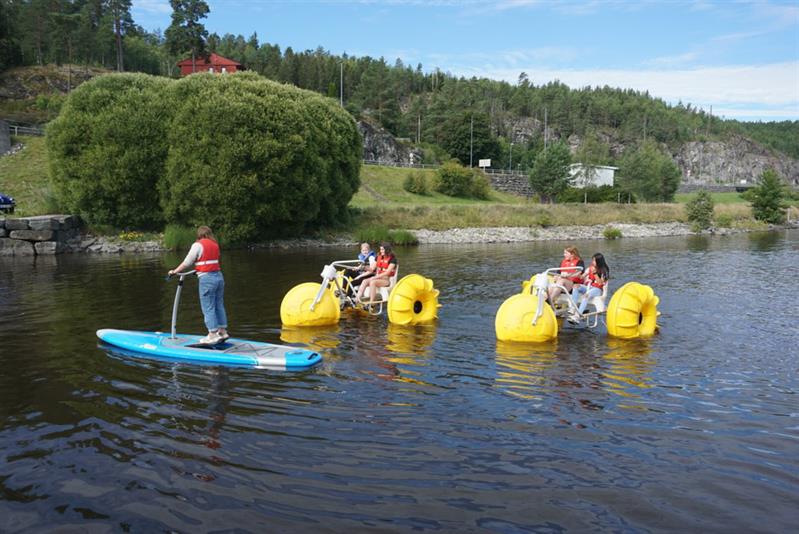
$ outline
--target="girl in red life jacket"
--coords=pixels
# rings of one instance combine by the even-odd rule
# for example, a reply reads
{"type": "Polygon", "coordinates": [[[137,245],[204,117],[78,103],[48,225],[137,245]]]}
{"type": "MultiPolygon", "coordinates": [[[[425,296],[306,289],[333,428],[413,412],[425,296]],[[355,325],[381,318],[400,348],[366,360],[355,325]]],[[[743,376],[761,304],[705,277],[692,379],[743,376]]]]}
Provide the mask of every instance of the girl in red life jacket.
{"type": "Polygon", "coordinates": [[[585,310],[588,304],[589,300],[602,294],[603,290],[609,279],[609,267],[604,257],[601,253],[597,253],[592,256],[592,260],[590,266],[581,278],[581,284],[575,285],[572,294],[572,298],[576,306],[581,295],[585,292],[585,296],[578,306],[578,314],[581,315],[585,310]]]}
{"type": "Polygon", "coordinates": [[[393,275],[396,271],[398,263],[396,256],[393,254],[391,245],[385,241],[379,248],[379,253],[374,267],[369,269],[376,274],[360,285],[355,301],[359,303],[364,292],[367,287],[370,289],[369,301],[368,305],[373,305],[378,288],[389,286],[393,275]]]}
{"type": "MultiPolygon", "coordinates": [[[[584,269],[584,262],[580,257],[577,248],[573,246],[569,246],[564,249],[563,254],[564,258],[561,263],[561,270],[559,276],[556,277],[554,284],[558,284],[563,286],[567,292],[571,292],[575,283],[580,283],[582,279],[581,277],[584,269]]],[[[557,297],[562,293],[562,289],[554,285],[550,285],[548,292],[549,301],[554,308],[557,297]]]]}
{"type": "Polygon", "coordinates": [[[192,246],[186,257],[180,265],[174,269],[169,271],[170,276],[181,272],[194,265],[198,278],[199,296],[205,324],[208,330],[208,335],[198,341],[203,344],[215,344],[230,338],[227,329],[227,318],[224,306],[224,280],[219,263],[220,255],[219,246],[209,226],[200,226],[197,230],[197,240],[192,246]]]}

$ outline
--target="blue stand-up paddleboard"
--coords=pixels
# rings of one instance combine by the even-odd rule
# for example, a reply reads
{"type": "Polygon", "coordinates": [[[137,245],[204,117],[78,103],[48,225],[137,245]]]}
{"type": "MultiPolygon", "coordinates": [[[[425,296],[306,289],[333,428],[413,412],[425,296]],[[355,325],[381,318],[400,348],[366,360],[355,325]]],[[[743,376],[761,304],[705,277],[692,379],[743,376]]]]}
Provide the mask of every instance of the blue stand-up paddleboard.
{"type": "Polygon", "coordinates": [[[321,362],[323,357],[316,352],[295,347],[231,338],[213,345],[199,343],[201,335],[176,334],[177,313],[184,278],[194,272],[179,273],[179,281],[173,308],[171,333],[133,331],[113,329],[99,329],[96,334],[104,343],[131,353],[146,357],[211,364],[217,364],[287,370],[300,370],[309,368],[321,362]]]}

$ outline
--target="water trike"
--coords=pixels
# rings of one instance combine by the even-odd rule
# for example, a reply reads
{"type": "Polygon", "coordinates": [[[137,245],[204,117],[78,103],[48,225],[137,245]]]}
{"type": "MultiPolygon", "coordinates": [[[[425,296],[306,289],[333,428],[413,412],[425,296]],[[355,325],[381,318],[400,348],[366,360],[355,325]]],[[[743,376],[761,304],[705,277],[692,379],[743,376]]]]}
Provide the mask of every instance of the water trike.
{"type": "Polygon", "coordinates": [[[607,306],[608,284],[604,286],[602,294],[589,300],[585,313],[579,315],[577,308],[565,287],[556,283],[554,276],[568,269],[570,275],[580,273],[580,268],[549,268],[522,283],[522,291],[510,297],[500,306],[495,319],[496,338],[501,341],[542,342],[557,338],[560,319],[567,318],[572,322],[592,329],[598,326],[600,316],[604,315],[609,336],[626,339],[652,336],[656,332],[659,300],[650,286],[630,281],[615,291],[607,306]],[[561,288],[562,292],[552,306],[546,301],[548,290],[551,285],[561,288]]]}
{"type": "Polygon", "coordinates": [[[321,273],[322,283],[307,282],[293,287],[283,298],[280,309],[281,319],[285,326],[318,326],[336,324],[340,319],[341,312],[348,309],[361,310],[374,315],[381,315],[386,309],[389,322],[394,324],[407,325],[419,324],[432,321],[437,318],[439,290],[433,288],[433,281],[418,274],[407,275],[398,281],[398,268],[394,273],[388,286],[379,288],[377,295],[371,296],[368,289],[364,292],[361,303],[356,302],[353,295],[357,294],[358,286],[353,286],[353,280],[349,273],[361,265],[360,260],[338,260],[324,266],[321,273]]]}
{"type": "Polygon", "coordinates": [[[111,329],[99,329],[96,334],[104,343],[144,356],[172,360],[181,360],[212,364],[220,364],[286,370],[297,370],[309,368],[321,362],[323,357],[316,352],[294,347],[233,338],[211,345],[200,343],[202,336],[176,333],[177,315],[184,278],[196,272],[188,271],[177,274],[179,278],[173,306],[171,329],[171,333],[134,331],[111,329]]]}

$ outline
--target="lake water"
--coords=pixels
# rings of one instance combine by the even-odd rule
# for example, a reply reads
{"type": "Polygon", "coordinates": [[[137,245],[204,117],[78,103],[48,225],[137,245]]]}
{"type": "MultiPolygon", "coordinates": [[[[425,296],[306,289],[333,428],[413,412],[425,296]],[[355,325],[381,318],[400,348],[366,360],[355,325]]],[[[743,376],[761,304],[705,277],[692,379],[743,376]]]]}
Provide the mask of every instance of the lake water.
{"type": "MultiPolygon", "coordinates": [[[[427,531],[457,532],[662,531],[785,532],[799,524],[799,357],[797,321],[799,230],[731,236],[576,242],[585,257],[600,249],[610,261],[614,288],[631,279],[651,285],[661,299],[661,333],[650,340],[622,341],[608,338],[603,331],[562,330],[557,342],[540,346],[497,344],[493,323],[498,306],[534,273],[559,263],[564,242],[399,249],[401,274],[420,273],[432,278],[441,292],[440,322],[431,326],[398,329],[382,318],[345,315],[338,326],[298,332],[281,331],[279,304],[286,291],[299,282],[317,281],[324,262],[354,256],[356,249],[227,251],[223,256],[231,330],[235,336],[270,342],[301,342],[323,351],[324,364],[302,373],[200,366],[116,357],[97,348],[97,328],[168,330],[175,285],[163,277],[182,255],[97,257],[88,255],[0,259],[0,531],[183,532],[230,531],[272,532],[427,531]]],[[[203,332],[194,279],[187,280],[178,331],[203,332]]]]}

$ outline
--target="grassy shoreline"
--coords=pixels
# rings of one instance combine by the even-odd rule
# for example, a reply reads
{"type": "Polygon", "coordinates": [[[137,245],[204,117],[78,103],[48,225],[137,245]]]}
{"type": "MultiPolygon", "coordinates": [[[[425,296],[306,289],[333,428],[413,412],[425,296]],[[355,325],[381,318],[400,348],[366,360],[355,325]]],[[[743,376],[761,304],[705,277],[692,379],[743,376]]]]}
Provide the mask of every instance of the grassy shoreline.
{"type": "MultiPolygon", "coordinates": [[[[376,229],[433,230],[498,227],[532,227],[583,226],[687,222],[684,205],[693,195],[678,195],[676,204],[540,204],[515,195],[493,191],[489,200],[458,199],[437,193],[417,195],[404,191],[402,184],[408,173],[420,173],[431,179],[435,171],[366,165],[361,168],[361,187],[349,204],[355,216],[347,227],[318,229],[317,237],[347,234],[368,234],[376,229]]],[[[47,175],[47,154],[44,138],[21,136],[11,141],[24,143],[25,148],[16,154],[0,158],[0,191],[16,198],[18,206],[14,216],[21,217],[51,213],[55,204],[47,175]]],[[[751,227],[754,223],[750,206],[736,193],[714,193],[715,217],[724,220],[732,227],[751,227]]],[[[789,220],[799,219],[799,208],[795,204],[789,208],[789,220]]]]}

